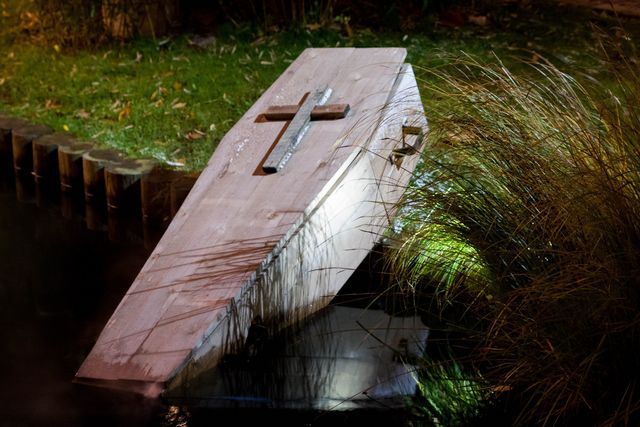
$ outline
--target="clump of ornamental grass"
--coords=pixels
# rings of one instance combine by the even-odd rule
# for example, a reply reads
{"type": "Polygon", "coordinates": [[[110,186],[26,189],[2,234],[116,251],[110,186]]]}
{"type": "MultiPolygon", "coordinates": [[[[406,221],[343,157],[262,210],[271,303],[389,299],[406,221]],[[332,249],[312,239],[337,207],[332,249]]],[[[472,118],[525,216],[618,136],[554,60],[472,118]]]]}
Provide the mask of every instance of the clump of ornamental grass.
{"type": "Polygon", "coordinates": [[[431,293],[442,329],[458,331],[448,341],[458,354],[449,357],[465,365],[468,378],[482,385],[482,400],[507,399],[514,410],[514,425],[575,425],[576,421],[594,425],[632,424],[639,421],[640,399],[640,143],[640,65],[626,54],[611,59],[620,71],[610,84],[587,88],[549,63],[531,64],[530,71],[515,76],[499,62],[481,63],[469,57],[458,59],[453,65],[430,74],[423,90],[430,131],[420,170],[401,204],[399,231],[393,241],[392,262],[399,284],[417,293],[431,293]]]}

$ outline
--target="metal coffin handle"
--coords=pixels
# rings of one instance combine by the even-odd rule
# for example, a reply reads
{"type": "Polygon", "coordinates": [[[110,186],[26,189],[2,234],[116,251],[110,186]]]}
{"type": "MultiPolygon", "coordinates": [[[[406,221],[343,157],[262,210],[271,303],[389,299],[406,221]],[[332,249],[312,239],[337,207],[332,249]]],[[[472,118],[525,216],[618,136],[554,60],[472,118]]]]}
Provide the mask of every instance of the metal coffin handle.
{"type": "Polygon", "coordinates": [[[401,146],[397,148],[394,148],[389,156],[390,163],[395,165],[399,169],[405,156],[417,154],[424,141],[424,129],[420,126],[412,126],[407,124],[407,120],[406,117],[403,121],[402,128],[401,146]],[[407,135],[416,136],[412,144],[407,142],[407,135]]]}

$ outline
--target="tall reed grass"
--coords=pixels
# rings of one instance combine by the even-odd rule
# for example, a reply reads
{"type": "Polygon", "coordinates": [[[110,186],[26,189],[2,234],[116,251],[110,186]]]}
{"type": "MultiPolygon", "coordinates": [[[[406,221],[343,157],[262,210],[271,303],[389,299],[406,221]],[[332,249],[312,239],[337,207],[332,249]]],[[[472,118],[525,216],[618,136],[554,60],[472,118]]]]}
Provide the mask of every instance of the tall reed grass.
{"type": "Polygon", "coordinates": [[[610,83],[585,86],[549,63],[530,64],[529,71],[514,75],[498,60],[486,64],[469,57],[456,58],[448,68],[430,72],[422,94],[429,100],[425,106],[431,129],[420,170],[401,205],[400,233],[394,238],[391,260],[399,285],[416,293],[428,293],[437,305],[429,308],[445,330],[456,332],[445,337],[456,351],[447,360],[466,365],[468,378],[482,385],[482,399],[515,407],[511,421],[515,425],[633,425],[639,421],[640,395],[640,220],[640,66],[628,41],[614,45],[603,38],[612,70],[610,83]]]}

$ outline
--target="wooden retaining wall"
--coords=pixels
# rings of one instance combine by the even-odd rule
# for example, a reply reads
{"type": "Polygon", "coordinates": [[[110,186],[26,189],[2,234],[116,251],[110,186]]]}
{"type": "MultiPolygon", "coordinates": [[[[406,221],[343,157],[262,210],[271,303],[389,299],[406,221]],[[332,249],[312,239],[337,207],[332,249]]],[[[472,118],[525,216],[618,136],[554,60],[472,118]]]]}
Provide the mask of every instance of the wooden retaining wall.
{"type": "MultiPolygon", "coordinates": [[[[198,174],[168,169],[153,159],[131,158],[116,150],[101,148],[91,141],[78,140],[72,133],[54,131],[50,127],[31,123],[23,119],[0,114],[0,176],[15,178],[17,199],[25,198],[32,189],[38,204],[46,199],[59,198],[63,213],[71,214],[69,210],[74,201],[81,200],[85,205],[86,222],[89,229],[99,228],[101,213],[105,211],[107,224],[120,223],[123,218],[138,220],[148,230],[163,230],[175,215],[197,179],[198,174]]],[[[118,232],[110,230],[110,237],[117,239],[118,232]]]]}

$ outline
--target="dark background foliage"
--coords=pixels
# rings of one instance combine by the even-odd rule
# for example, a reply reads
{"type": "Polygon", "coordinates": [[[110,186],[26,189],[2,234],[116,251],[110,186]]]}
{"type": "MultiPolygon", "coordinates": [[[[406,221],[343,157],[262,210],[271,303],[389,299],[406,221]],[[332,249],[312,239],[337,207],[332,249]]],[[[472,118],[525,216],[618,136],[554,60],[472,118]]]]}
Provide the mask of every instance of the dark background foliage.
{"type": "Polygon", "coordinates": [[[182,32],[202,34],[215,34],[221,26],[250,26],[259,32],[273,32],[278,30],[304,27],[312,29],[331,27],[350,35],[352,26],[362,26],[373,29],[412,31],[425,26],[433,26],[437,20],[444,25],[462,25],[470,12],[484,13],[490,2],[467,0],[386,0],[149,0],[33,0],[23,5],[24,11],[18,24],[22,30],[40,41],[79,47],[96,44],[111,40],[128,40],[138,35],[160,37],[182,32]]]}

